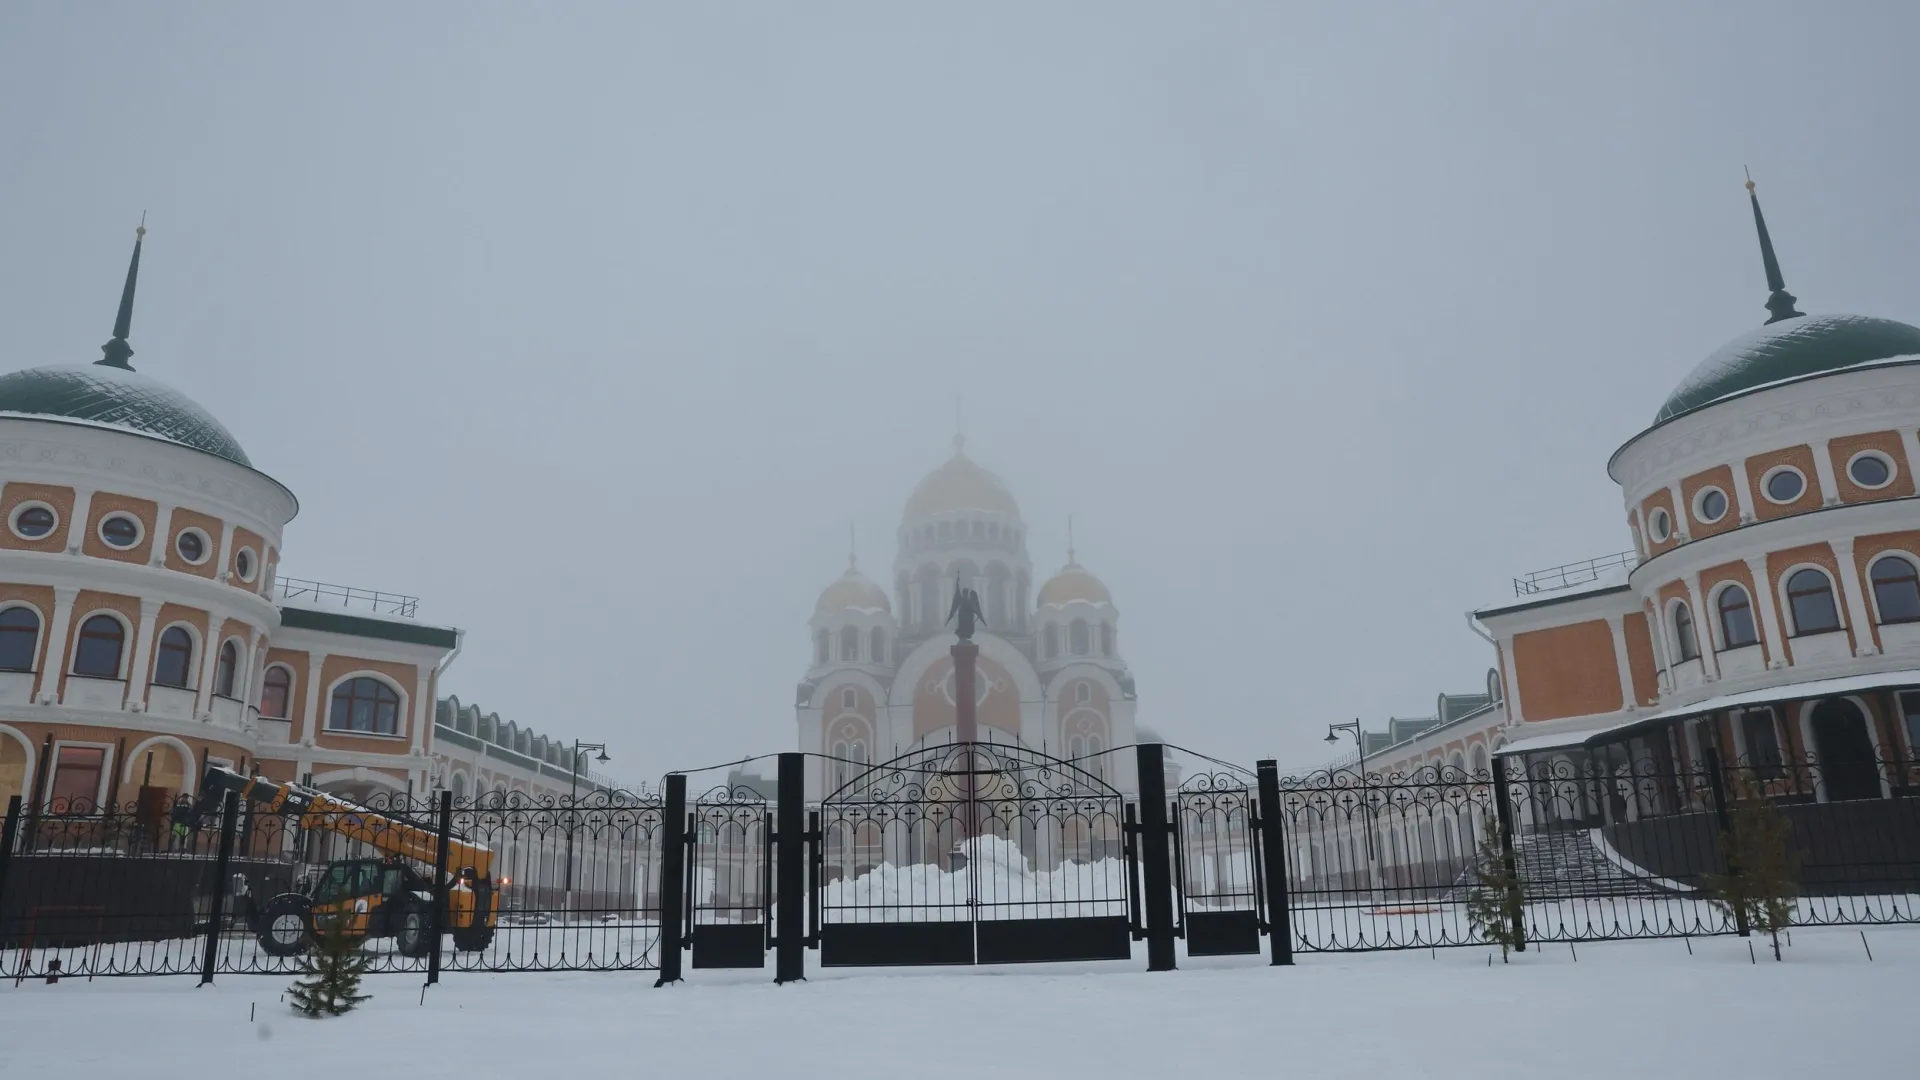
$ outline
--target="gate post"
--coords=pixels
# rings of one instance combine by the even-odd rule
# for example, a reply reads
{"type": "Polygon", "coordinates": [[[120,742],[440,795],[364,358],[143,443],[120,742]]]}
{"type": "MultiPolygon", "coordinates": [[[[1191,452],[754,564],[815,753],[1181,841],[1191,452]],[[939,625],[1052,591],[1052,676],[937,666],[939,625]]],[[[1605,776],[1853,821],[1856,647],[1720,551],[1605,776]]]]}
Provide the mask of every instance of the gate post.
{"type": "Polygon", "coordinates": [[[1260,838],[1266,888],[1267,916],[1272,966],[1287,966],[1293,964],[1290,917],[1289,881],[1283,811],[1279,787],[1277,763],[1273,758],[1256,761],[1260,823],[1260,838]]]}
{"type": "MultiPolygon", "coordinates": [[[[1716,749],[1707,745],[1703,750],[1704,764],[1707,770],[1709,788],[1715,811],[1718,830],[1721,835],[1728,835],[1731,831],[1730,813],[1726,803],[1721,765],[1716,749]]],[[[1745,905],[1735,904],[1734,909],[1736,929],[1739,936],[1746,937],[1752,936],[1745,905]]],[[[1732,859],[1726,859],[1728,877],[1738,877],[1742,871],[1732,859]]]]}
{"type": "Polygon", "coordinates": [[[228,790],[223,801],[221,836],[214,871],[214,889],[210,907],[200,985],[208,985],[213,982],[217,958],[219,938],[228,888],[227,876],[233,851],[239,813],[237,791],[228,790]]]}
{"type": "Polygon", "coordinates": [[[1173,910],[1169,836],[1168,802],[1164,779],[1164,746],[1157,742],[1136,745],[1144,900],[1149,971],[1175,970],[1175,915],[1173,910]]]}
{"type": "MultiPolygon", "coordinates": [[[[1504,873],[1515,889],[1519,888],[1514,851],[1511,803],[1506,759],[1495,757],[1492,764],[1497,823],[1504,873]]],[[[1514,917],[1513,928],[1516,943],[1513,951],[1524,952],[1526,946],[1524,905],[1520,905],[1514,917]]]]}
{"type": "MultiPolygon", "coordinates": [[[[429,955],[427,985],[438,984],[442,961],[442,937],[446,930],[445,919],[449,895],[448,867],[452,811],[452,790],[443,788],[439,793],[437,849],[435,867],[435,899],[431,917],[431,935],[432,947],[429,955]]],[[[472,918],[480,919],[483,915],[476,904],[472,918]]]]}
{"type": "Polygon", "coordinates": [[[685,914],[683,908],[686,853],[686,775],[673,772],[665,777],[660,859],[657,889],[659,912],[659,976],[655,985],[659,987],[681,981],[685,914]]]}
{"type": "Polygon", "coordinates": [[[805,755],[797,752],[780,753],[778,760],[776,820],[776,984],[804,980],[804,954],[807,940],[805,878],[806,832],[805,794],[805,755]]]}
{"type": "MultiPolygon", "coordinates": [[[[0,826],[0,918],[4,918],[6,889],[10,863],[17,840],[22,810],[22,796],[14,795],[9,800],[3,826],[0,826]]],[[[0,935],[0,940],[4,940],[4,935],[0,935]]]]}

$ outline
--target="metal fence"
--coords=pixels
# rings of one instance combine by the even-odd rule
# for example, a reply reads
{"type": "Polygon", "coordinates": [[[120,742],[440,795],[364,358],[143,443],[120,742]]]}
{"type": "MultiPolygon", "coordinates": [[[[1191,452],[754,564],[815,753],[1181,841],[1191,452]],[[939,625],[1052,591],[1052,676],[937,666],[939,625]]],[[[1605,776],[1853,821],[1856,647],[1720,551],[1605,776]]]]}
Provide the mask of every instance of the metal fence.
{"type": "Polygon", "coordinates": [[[320,933],[336,923],[363,939],[372,972],[652,970],[658,959],[661,808],[657,799],[597,790],[574,800],[537,800],[514,794],[473,799],[385,797],[300,812],[275,812],[237,800],[197,815],[189,803],[92,807],[55,804],[34,813],[12,801],[0,850],[0,977],[146,975],[296,972],[320,933]],[[458,926],[451,895],[462,892],[493,912],[489,924],[458,926]]]}

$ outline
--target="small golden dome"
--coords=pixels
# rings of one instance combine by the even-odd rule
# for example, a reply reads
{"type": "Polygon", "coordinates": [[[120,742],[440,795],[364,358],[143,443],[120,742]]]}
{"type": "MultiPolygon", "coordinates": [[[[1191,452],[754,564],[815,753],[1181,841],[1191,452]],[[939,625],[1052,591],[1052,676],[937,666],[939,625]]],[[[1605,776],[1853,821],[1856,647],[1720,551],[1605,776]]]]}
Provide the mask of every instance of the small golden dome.
{"type": "Polygon", "coordinates": [[[1057,606],[1078,600],[1094,603],[1112,604],[1111,594],[1105,585],[1095,576],[1076,563],[1070,563],[1043,584],[1039,590],[1037,602],[1040,606],[1057,606]]]}
{"type": "Polygon", "coordinates": [[[890,603],[885,590],[851,566],[846,572],[822,592],[816,604],[816,616],[825,616],[849,610],[890,612],[890,603]]]}

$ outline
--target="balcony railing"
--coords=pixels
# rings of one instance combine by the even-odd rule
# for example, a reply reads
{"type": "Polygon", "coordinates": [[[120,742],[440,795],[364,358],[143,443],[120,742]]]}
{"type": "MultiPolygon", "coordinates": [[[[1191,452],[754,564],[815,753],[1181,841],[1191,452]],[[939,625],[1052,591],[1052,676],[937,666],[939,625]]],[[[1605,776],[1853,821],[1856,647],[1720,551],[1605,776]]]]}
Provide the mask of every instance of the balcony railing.
{"type": "Polygon", "coordinates": [[[1637,563],[1637,554],[1632,550],[1533,572],[1513,580],[1515,596],[1524,596],[1567,588],[1596,581],[1607,571],[1616,568],[1632,569],[1637,563]]]}
{"type": "Polygon", "coordinates": [[[413,596],[351,587],[289,577],[281,577],[276,580],[275,590],[279,599],[306,602],[411,618],[417,613],[418,598],[413,596]]]}

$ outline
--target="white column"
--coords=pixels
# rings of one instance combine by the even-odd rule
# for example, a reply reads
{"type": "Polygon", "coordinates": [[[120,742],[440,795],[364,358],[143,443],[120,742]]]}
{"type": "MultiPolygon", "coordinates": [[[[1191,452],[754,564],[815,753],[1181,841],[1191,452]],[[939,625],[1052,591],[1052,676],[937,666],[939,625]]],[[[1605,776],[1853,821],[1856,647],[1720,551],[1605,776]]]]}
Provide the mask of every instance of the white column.
{"type": "Polygon", "coordinates": [[[236,695],[243,703],[254,704],[256,690],[260,685],[266,661],[265,634],[256,630],[249,645],[241,685],[236,686],[236,695]]]}
{"type": "Polygon", "coordinates": [[[1859,571],[1854,557],[1855,541],[1853,537],[1831,539],[1830,544],[1836,556],[1843,593],[1848,610],[1847,625],[1852,628],[1856,656],[1872,655],[1876,652],[1873,613],[1866,599],[1859,571]]]}
{"type": "Polygon", "coordinates": [[[418,673],[414,693],[411,746],[413,754],[418,756],[424,753],[427,727],[431,722],[432,697],[431,690],[431,669],[424,669],[418,673]]]}
{"type": "Polygon", "coordinates": [[[127,674],[126,702],[129,707],[136,704],[144,708],[148,699],[150,662],[153,652],[157,618],[161,605],[159,601],[144,599],[140,603],[140,614],[137,627],[132,662],[127,674]]]}
{"type": "Polygon", "coordinates": [[[210,612],[208,630],[202,651],[199,678],[196,685],[196,715],[203,715],[210,709],[213,684],[219,651],[222,642],[225,619],[216,612],[210,612]]]}
{"type": "Polygon", "coordinates": [[[164,566],[169,552],[169,546],[171,518],[175,508],[172,504],[162,503],[158,506],[149,559],[150,566],[164,566]]]}
{"type": "Polygon", "coordinates": [[[1758,609],[1770,667],[1781,667],[1787,663],[1787,647],[1776,605],[1774,587],[1764,555],[1752,555],[1745,560],[1754,583],[1753,600],[1758,609]]]}
{"type": "Polygon", "coordinates": [[[1740,522],[1749,523],[1755,520],[1754,501],[1748,474],[1747,459],[1741,458],[1732,465],[1734,493],[1740,522]]]}
{"type": "Polygon", "coordinates": [[[230,524],[223,522],[221,526],[221,534],[218,547],[216,580],[224,582],[228,580],[229,574],[228,569],[235,528],[230,524]]]}
{"type": "Polygon", "coordinates": [[[1611,632],[1621,693],[1623,708],[1630,711],[1636,708],[1638,704],[1634,690],[1630,663],[1627,648],[1627,641],[1624,631],[1624,615],[1608,616],[1608,624],[1611,632]]]}
{"type": "Polygon", "coordinates": [[[1687,574],[1686,582],[1694,623],[1694,631],[1706,678],[1717,680],[1718,672],[1711,626],[1704,622],[1707,616],[1702,599],[1698,572],[1687,574]]]}
{"type": "Polygon", "coordinates": [[[69,554],[78,554],[83,544],[90,515],[91,496],[95,493],[90,489],[77,489],[73,510],[68,522],[65,547],[69,554]]]}
{"type": "Polygon", "coordinates": [[[1920,431],[1910,426],[1905,426],[1901,432],[1907,467],[1907,475],[1916,479],[1916,484],[1920,484],[1920,431]]]}
{"type": "Polygon", "coordinates": [[[48,622],[45,654],[36,691],[37,699],[50,705],[58,692],[61,677],[67,666],[68,645],[72,634],[71,620],[79,588],[74,586],[54,586],[55,602],[48,622]]]}
{"type": "Polygon", "coordinates": [[[308,669],[306,678],[304,715],[305,719],[301,742],[311,745],[314,741],[317,732],[324,727],[324,718],[319,715],[322,669],[326,657],[324,653],[315,652],[309,654],[308,669]]]}
{"type": "Polygon", "coordinates": [[[1512,637],[1505,637],[1496,643],[1505,676],[1508,712],[1512,726],[1517,727],[1523,722],[1524,716],[1518,666],[1514,654],[1512,637]]]}
{"type": "Polygon", "coordinates": [[[1838,505],[1839,501],[1836,479],[1828,440],[1815,440],[1811,445],[1822,504],[1828,506],[1838,505]]]}
{"type": "Polygon", "coordinates": [[[1668,490],[1672,506],[1673,536],[1683,543],[1690,540],[1690,511],[1684,499],[1679,484],[1676,482],[1669,485],[1668,490]]]}
{"type": "Polygon", "coordinates": [[[1673,662],[1660,617],[1661,606],[1657,594],[1653,598],[1653,614],[1648,617],[1650,638],[1653,645],[1657,669],[1656,682],[1660,689],[1670,692],[1673,688],[1672,673],[1673,662]],[[1665,684],[1660,686],[1662,674],[1665,678],[1665,684]]]}

